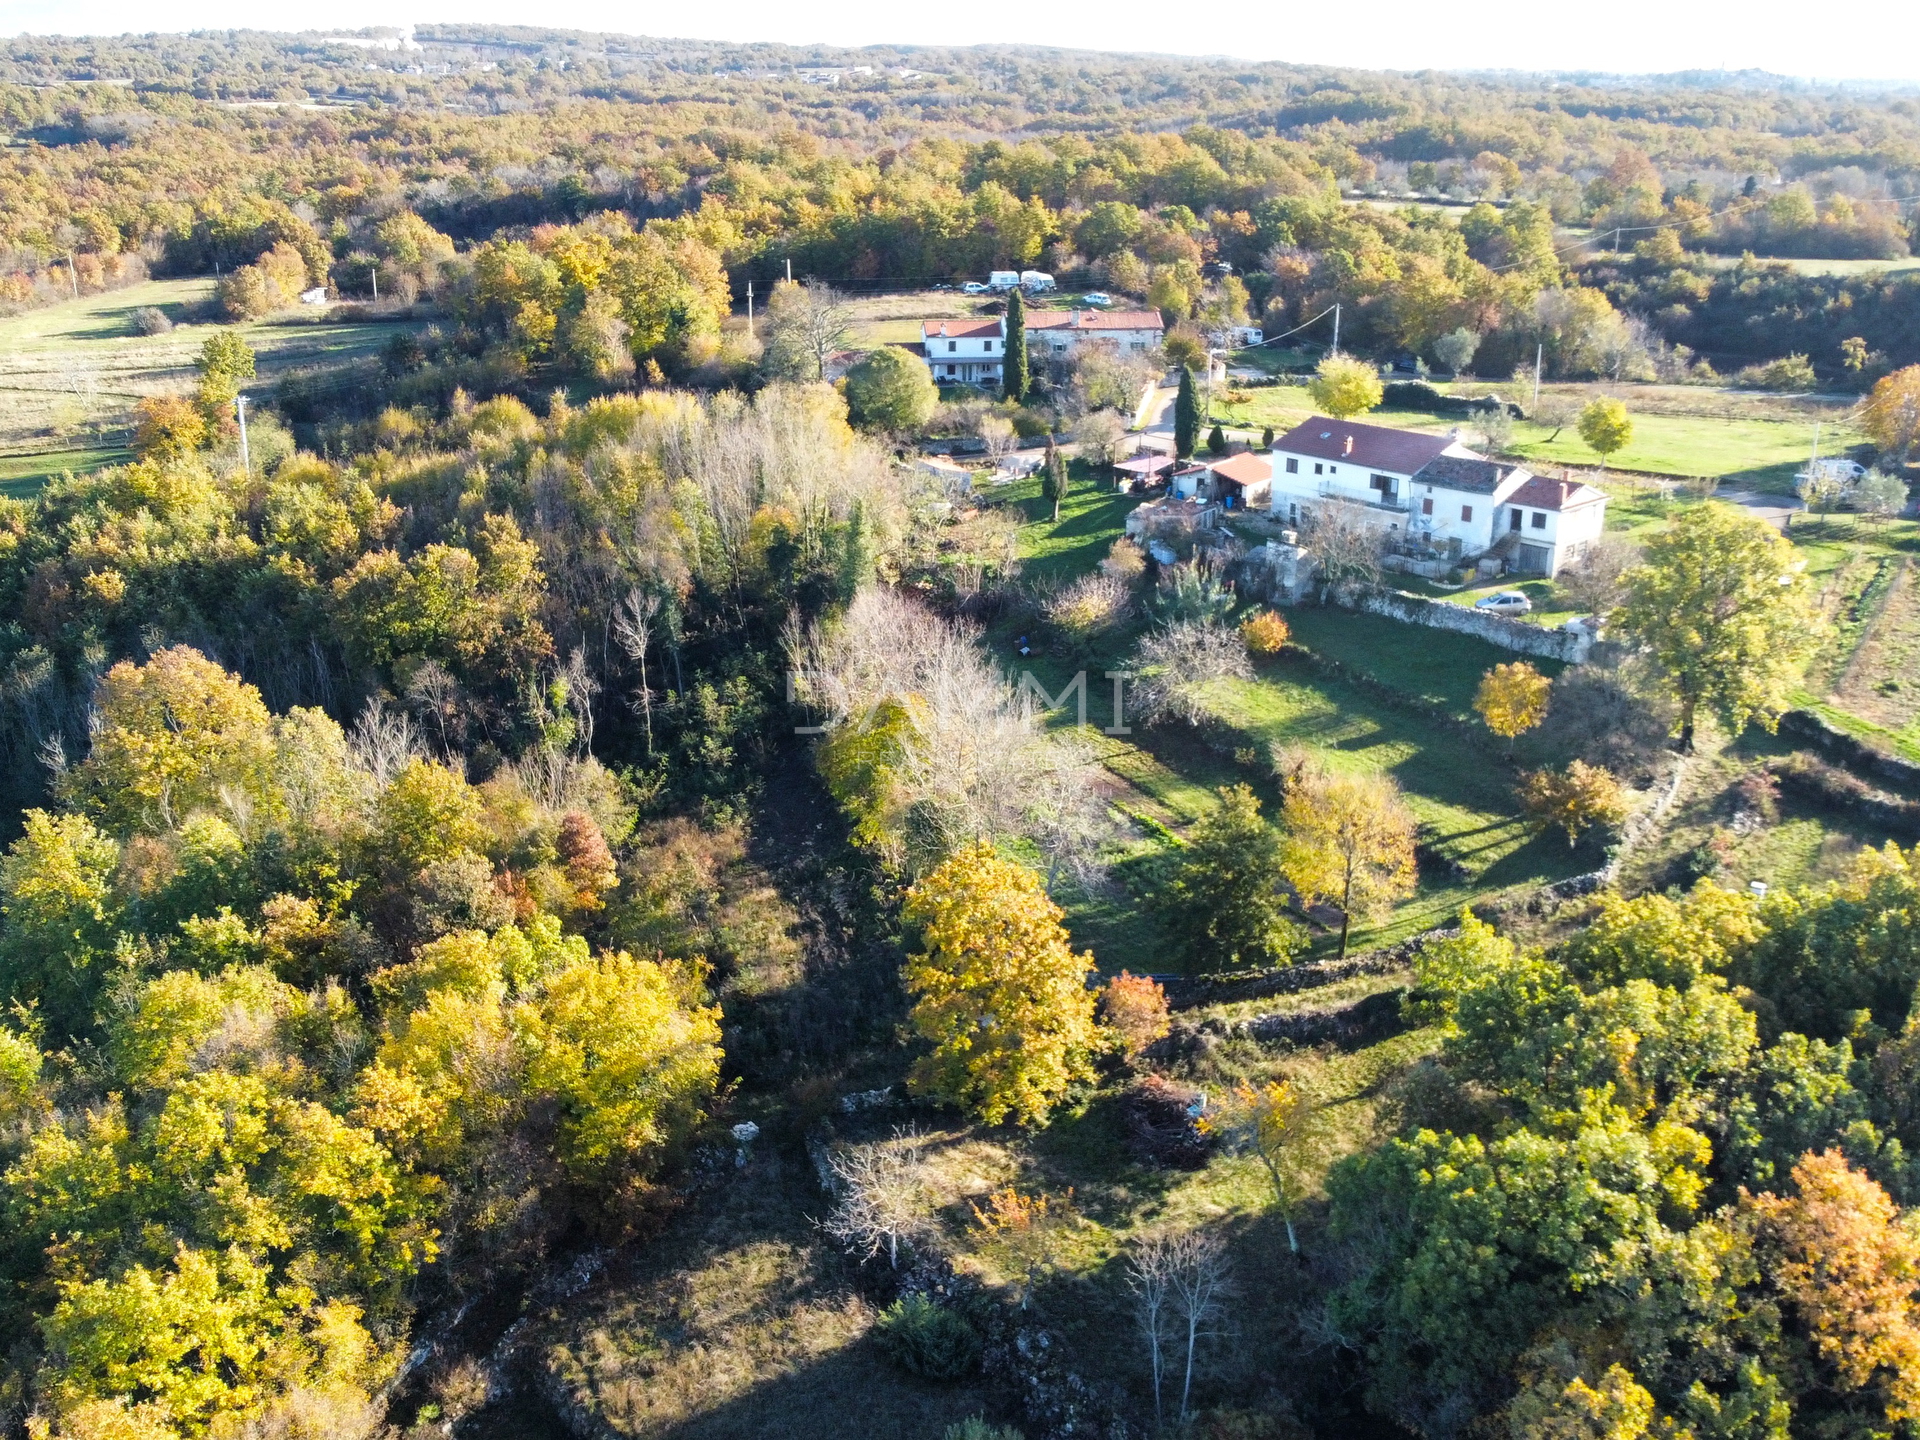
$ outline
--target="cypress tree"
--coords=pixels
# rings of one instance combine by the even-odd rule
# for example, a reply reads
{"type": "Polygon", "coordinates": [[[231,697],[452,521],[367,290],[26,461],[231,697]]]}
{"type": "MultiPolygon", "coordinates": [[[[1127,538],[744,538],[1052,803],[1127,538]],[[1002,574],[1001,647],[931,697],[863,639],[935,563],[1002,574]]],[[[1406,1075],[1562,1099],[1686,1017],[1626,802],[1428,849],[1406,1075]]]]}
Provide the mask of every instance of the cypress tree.
{"type": "Polygon", "coordinates": [[[1222,426],[1215,424],[1209,433],[1208,440],[1208,448],[1211,453],[1217,456],[1226,454],[1228,446],[1222,426]]]}
{"type": "Polygon", "coordinates": [[[1066,457],[1049,439],[1045,464],[1044,493],[1052,502],[1052,518],[1054,523],[1058,524],[1062,503],[1068,492],[1070,483],[1066,457]]]}
{"type": "Polygon", "coordinates": [[[1006,315],[1006,333],[1003,363],[1004,396],[1020,404],[1026,399],[1029,387],[1028,353],[1025,332],[1025,305],[1023,293],[1016,288],[1010,295],[1006,315]]]}
{"type": "Polygon", "coordinates": [[[1192,372],[1183,366],[1180,373],[1178,392],[1175,405],[1175,450],[1179,459],[1191,458],[1198,438],[1199,418],[1192,372]]]}

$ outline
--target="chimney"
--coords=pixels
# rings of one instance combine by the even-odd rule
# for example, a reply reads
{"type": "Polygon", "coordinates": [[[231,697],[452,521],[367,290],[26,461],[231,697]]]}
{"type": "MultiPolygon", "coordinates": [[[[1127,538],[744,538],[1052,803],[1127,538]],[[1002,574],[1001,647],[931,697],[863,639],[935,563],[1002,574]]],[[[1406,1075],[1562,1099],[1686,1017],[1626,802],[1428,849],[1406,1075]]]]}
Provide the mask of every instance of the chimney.
{"type": "Polygon", "coordinates": [[[1350,432],[1345,438],[1343,452],[1343,456],[1350,456],[1353,448],[1354,440],[1353,436],[1350,432]]]}

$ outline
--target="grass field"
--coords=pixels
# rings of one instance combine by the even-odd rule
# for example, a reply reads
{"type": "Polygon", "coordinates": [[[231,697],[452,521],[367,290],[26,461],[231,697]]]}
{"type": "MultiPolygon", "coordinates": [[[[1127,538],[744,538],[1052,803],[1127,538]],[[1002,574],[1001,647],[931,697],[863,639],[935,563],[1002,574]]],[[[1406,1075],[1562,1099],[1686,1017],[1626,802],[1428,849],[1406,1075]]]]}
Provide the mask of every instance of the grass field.
{"type": "MultiPolygon", "coordinates": [[[[0,319],[0,492],[27,494],[62,470],[85,471],[123,459],[133,409],[143,397],[187,390],[193,381],[193,361],[206,337],[218,327],[203,318],[215,289],[212,279],[196,278],[150,282],[0,319]],[[137,333],[133,313],[151,305],[176,322],[171,332],[150,337],[137,333]]],[[[303,313],[234,326],[258,354],[258,387],[265,390],[285,374],[330,368],[376,353],[403,320],[344,324],[324,323],[319,315],[303,313]]]]}
{"type": "MultiPolygon", "coordinates": [[[[1846,399],[1811,399],[1796,403],[1778,396],[1676,386],[1562,386],[1546,386],[1546,392],[1580,402],[1610,392],[1625,401],[1635,424],[1632,442],[1607,461],[1613,470],[1679,478],[1713,476],[1758,489],[1791,493],[1793,475],[1811,455],[1818,423],[1821,453],[1834,454],[1865,439],[1846,420],[1846,399]]],[[[1282,433],[1315,413],[1305,386],[1280,385],[1231,392],[1228,386],[1215,401],[1214,419],[1249,435],[1268,427],[1282,433]],[[1222,398],[1229,392],[1246,397],[1236,404],[1222,398]]],[[[1580,439],[1575,426],[1545,427],[1519,421],[1505,452],[1536,465],[1597,469],[1601,458],[1580,439]]],[[[1432,433],[1461,429],[1477,444],[1472,421],[1383,407],[1360,418],[1367,423],[1432,433]]],[[[1531,395],[1514,387],[1467,381],[1435,388],[1471,397],[1494,393],[1525,403],[1531,395]]]]}
{"type": "MultiPolygon", "coordinates": [[[[1179,833],[1216,806],[1218,787],[1249,782],[1271,812],[1279,797],[1268,756],[1273,745],[1310,746],[1332,767],[1392,775],[1423,827],[1423,842],[1436,861],[1416,895],[1376,924],[1355,924],[1355,944],[1373,944],[1440,923],[1473,896],[1592,869],[1595,855],[1530,835],[1519,819],[1512,769],[1495,744],[1475,731],[1470,704],[1483,673],[1511,655],[1472,636],[1427,630],[1336,608],[1298,607],[1287,613],[1298,644],[1386,687],[1383,693],[1323,672],[1306,659],[1277,662],[1250,681],[1219,682],[1209,706],[1235,739],[1224,754],[1180,727],[1137,728],[1127,737],[1099,733],[1114,717],[1105,671],[1119,668],[1137,627],[1105,654],[1089,658],[1036,654],[1013,661],[1016,621],[990,631],[988,644],[1057,695],[1082,667],[1088,674],[1089,742],[1113,780],[1112,798],[1123,810],[1179,833]],[[1459,723],[1438,723],[1436,709],[1459,723]]],[[[1122,529],[1125,513],[1137,501],[1088,484],[1075,487],[1056,526],[1033,480],[998,492],[1026,521],[1018,536],[1027,576],[1062,582],[1093,569],[1122,529]]],[[[1075,895],[1067,905],[1077,943],[1091,946],[1103,970],[1165,968],[1156,927],[1130,894],[1075,895]]],[[[1161,842],[1143,839],[1131,847],[1146,854],[1161,842]]],[[[1061,711],[1054,723],[1071,724],[1071,714],[1061,711]]]]}

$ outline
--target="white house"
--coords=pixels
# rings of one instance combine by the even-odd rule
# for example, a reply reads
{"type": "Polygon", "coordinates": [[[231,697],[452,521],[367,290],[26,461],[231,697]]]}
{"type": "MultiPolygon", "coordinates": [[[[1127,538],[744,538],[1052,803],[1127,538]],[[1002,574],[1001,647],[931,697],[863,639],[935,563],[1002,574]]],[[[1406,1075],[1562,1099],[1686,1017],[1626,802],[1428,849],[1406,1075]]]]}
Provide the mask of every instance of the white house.
{"type": "Polygon", "coordinates": [[[1455,560],[1470,560],[1494,550],[1515,572],[1553,576],[1603,531],[1607,496],[1578,482],[1538,478],[1523,466],[1492,460],[1466,447],[1456,436],[1439,436],[1316,416],[1276,439],[1272,452],[1271,513],[1288,524],[1302,524],[1317,503],[1347,501],[1401,546],[1455,560]]]}
{"type": "Polygon", "coordinates": [[[1005,321],[1001,316],[981,319],[960,319],[924,320],[921,325],[923,356],[937,382],[952,384],[997,385],[1001,382],[1005,347],[1005,321]]]}
{"type": "Polygon", "coordinates": [[[1165,327],[1159,311],[1047,310],[1037,309],[1026,312],[1025,327],[1030,355],[1070,358],[1089,342],[1112,342],[1121,352],[1144,353],[1158,346],[1164,338],[1165,327]]]}

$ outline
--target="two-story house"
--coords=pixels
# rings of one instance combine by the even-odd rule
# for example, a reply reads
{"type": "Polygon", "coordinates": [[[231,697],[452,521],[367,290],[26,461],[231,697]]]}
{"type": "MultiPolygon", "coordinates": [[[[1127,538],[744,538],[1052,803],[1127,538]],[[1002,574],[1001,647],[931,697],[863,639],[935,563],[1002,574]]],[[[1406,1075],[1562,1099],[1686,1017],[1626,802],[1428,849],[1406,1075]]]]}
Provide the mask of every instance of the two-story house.
{"type": "Polygon", "coordinates": [[[1524,466],[1493,460],[1466,447],[1455,435],[1433,435],[1316,416],[1275,440],[1272,453],[1271,513],[1291,525],[1305,522],[1316,504],[1341,500],[1403,545],[1458,560],[1470,560],[1497,548],[1512,570],[1554,576],[1602,532],[1607,496],[1578,482],[1537,477],[1524,466]]]}
{"type": "Polygon", "coordinates": [[[1000,384],[1005,351],[1005,322],[1002,316],[980,319],[960,319],[924,320],[921,325],[923,356],[937,383],[993,386],[1000,384]]]}
{"type": "Polygon", "coordinates": [[[1141,354],[1159,347],[1165,336],[1165,325],[1158,310],[1130,311],[1070,310],[1029,310],[1024,321],[1031,356],[1069,359],[1090,342],[1109,342],[1123,353],[1141,354]]]}

